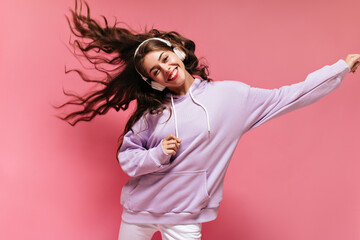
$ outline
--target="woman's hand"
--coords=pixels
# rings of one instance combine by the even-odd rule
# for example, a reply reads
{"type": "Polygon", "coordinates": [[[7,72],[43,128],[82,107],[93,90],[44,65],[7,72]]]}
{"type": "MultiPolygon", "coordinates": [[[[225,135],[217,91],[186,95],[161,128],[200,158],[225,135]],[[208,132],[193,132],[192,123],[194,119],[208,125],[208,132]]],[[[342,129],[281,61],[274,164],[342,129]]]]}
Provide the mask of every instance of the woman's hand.
{"type": "Polygon", "coordinates": [[[169,154],[174,155],[176,154],[178,150],[180,145],[181,139],[176,137],[172,134],[170,134],[170,135],[163,139],[162,142],[162,146],[163,148],[165,153],[169,154]]]}
{"type": "Polygon", "coordinates": [[[350,54],[345,58],[345,62],[349,65],[349,67],[351,70],[351,72],[355,73],[355,72],[357,68],[360,64],[360,62],[358,61],[360,58],[360,54],[350,54]]]}

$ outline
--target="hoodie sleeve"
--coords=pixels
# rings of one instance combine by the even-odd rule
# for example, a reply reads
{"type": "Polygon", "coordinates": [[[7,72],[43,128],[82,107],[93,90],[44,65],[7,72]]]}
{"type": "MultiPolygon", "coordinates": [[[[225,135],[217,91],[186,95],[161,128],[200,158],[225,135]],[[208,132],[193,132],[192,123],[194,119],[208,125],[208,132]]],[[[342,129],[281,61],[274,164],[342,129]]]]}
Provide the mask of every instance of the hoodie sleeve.
{"type": "Polygon", "coordinates": [[[341,59],[332,65],[327,65],[309,74],[303,82],[285,86],[278,89],[266,89],[254,88],[247,85],[245,105],[246,116],[248,116],[245,123],[245,128],[247,131],[256,127],[268,121],[269,120],[289,112],[311,104],[315,102],[338,87],[341,83],[342,80],[350,70],[349,65],[343,60],[341,59]]]}
{"type": "Polygon", "coordinates": [[[169,164],[171,155],[164,152],[162,145],[162,141],[156,146],[148,149],[146,146],[147,141],[150,127],[144,128],[145,124],[144,117],[132,126],[133,132],[131,130],[124,135],[123,142],[118,154],[118,160],[123,171],[129,175],[129,176],[134,177],[158,171],[164,167],[169,164]]]}

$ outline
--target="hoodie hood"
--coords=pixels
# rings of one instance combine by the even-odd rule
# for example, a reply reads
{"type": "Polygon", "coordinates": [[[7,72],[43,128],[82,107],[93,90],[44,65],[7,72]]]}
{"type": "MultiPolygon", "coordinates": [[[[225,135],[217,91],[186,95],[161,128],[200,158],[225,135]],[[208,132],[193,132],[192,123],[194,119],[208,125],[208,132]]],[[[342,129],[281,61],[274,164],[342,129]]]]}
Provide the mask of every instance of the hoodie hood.
{"type": "MultiPolygon", "coordinates": [[[[191,89],[192,90],[192,94],[196,96],[203,92],[205,90],[207,82],[206,80],[202,80],[198,78],[194,78],[194,81],[191,86],[189,90],[191,89]]],[[[170,103],[171,99],[171,95],[173,98],[175,103],[178,102],[182,101],[187,98],[190,97],[190,93],[188,90],[187,93],[184,95],[178,95],[170,93],[167,93],[165,97],[170,103]]]]}

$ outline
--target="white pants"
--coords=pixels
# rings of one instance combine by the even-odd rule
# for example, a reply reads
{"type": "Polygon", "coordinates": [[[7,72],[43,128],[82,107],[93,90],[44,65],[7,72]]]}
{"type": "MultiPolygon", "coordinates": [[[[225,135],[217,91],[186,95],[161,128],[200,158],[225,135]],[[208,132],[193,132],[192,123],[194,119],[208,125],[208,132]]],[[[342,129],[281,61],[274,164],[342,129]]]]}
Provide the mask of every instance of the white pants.
{"type": "Polygon", "coordinates": [[[178,225],[160,224],[133,224],[121,221],[120,229],[119,233],[118,240],[151,240],[152,236],[156,231],[160,231],[163,240],[192,240],[197,239],[195,240],[201,239],[201,229],[202,225],[201,223],[195,224],[178,225]]]}

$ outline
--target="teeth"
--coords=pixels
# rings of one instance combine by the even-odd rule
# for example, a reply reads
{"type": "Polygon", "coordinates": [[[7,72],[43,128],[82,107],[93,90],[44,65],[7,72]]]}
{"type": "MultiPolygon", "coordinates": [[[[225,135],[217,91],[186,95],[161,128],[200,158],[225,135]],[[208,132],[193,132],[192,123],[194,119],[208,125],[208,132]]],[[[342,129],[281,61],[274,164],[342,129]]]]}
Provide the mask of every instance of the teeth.
{"type": "Polygon", "coordinates": [[[174,78],[176,73],[176,68],[172,73],[169,79],[173,79],[174,78]]]}

